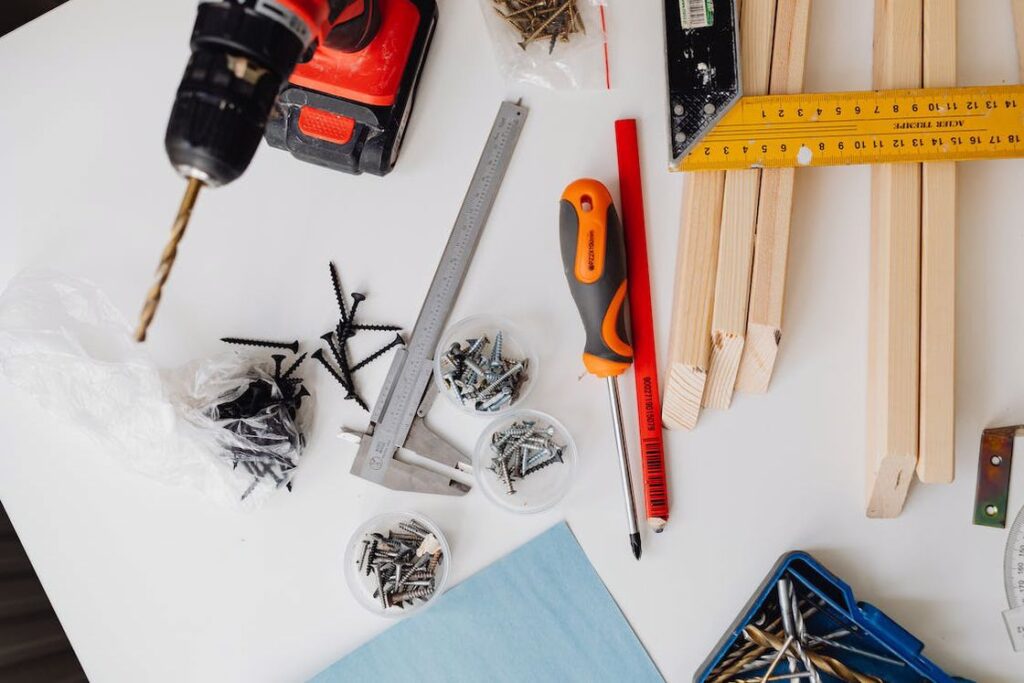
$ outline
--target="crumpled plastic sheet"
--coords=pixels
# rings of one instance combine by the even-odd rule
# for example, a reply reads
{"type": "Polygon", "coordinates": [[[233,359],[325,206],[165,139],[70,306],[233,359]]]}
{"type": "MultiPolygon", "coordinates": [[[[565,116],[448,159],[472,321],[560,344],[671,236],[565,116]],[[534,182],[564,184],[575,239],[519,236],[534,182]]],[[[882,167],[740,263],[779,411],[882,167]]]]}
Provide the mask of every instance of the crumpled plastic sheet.
{"type": "MultiPolygon", "coordinates": [[[[255,506],[280,487],[271,480],[252,486],[255,477],[243,467],[232,467],[232,453],[251,444],[224,427],[226,422],[214,419],[213,406],[240,393],[246,382],[256,376],[270,376],[272,363],[253,354],[230,352],[162,372],[139,343],[133,341],[131,327],[111,301],[91,282],[48,271],[25,271],[12,279],[0,298],[0,375],[38,402],[53,418],[58,428],[72,427],[89,436],[120,463],[165,484],[192,488],[221,503],[255,506]]],[[[301,435],[301,417],[293,427],[301,435]]]]}

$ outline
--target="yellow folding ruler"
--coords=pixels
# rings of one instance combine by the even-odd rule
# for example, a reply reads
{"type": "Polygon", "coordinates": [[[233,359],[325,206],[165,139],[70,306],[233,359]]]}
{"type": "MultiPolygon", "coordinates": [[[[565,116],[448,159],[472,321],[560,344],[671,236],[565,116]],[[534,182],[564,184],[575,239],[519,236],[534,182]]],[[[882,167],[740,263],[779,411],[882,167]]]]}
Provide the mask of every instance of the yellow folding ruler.
{"type": "Polygon", "coordinates": [[[967,160],[1024,157],[1024,86],[1001,86],[831,93],[743,97],[673,170],[690,171],[756,168],[785,168],[860,164],[967,160]]]}

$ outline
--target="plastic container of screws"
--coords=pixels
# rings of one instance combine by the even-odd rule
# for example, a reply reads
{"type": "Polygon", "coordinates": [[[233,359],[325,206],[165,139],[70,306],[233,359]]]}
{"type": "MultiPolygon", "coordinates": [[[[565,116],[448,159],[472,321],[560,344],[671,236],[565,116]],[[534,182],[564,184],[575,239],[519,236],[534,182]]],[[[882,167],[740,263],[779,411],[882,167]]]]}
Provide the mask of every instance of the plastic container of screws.
{"type": "Polygon", "coordinates": [[[505,415],[491,423],[484,431],[476,445],[473,463],[474,473],[480,487],[489,498],[500,506],[517,513],[535,513],[549,509],[563,498],[571,486],[577,462],[577,452],[575,443],[565,426],[550,415],[535,410],[518,410],[505,415]]]}
{"type": "Polygon", "coordinates": [[[512,322],[489,315],[478,315],[461,320],[450,327],[441,338],[434,360],[434,376],[437,387],[456,407],[471,414],[488,416],[506,412],[523,402],[532,388],[538,369],[538,358],[527,343],[525,335],[512,322]]]}
{"type": "Polygon", "coordinates": [[[390,618],[401,618],[422,610],[444,591],[449,577],[450,547],[439,527],[423,515],[407,512],[394,512],[379,515],[368,520],[355,531],[348,544],[345,556],[345,578],[350,590],[360,604],[368,610],[378,615],[390,618]]]}

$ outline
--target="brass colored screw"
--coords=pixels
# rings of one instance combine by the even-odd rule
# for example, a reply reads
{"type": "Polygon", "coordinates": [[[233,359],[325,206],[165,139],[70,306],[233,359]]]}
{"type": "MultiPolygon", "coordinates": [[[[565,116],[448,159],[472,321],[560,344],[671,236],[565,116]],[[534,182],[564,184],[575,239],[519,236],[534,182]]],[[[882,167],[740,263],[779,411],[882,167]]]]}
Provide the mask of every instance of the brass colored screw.
{"type": "Polygon", "coordinates": [[[586,29],[578,8],[577,0],[494,0],[494,9],[507,23],[520,33],[521,41],[517,44],[524,50],[534,40],[550,40],[549,53],[553,52],[555,45],[559,42],[569,42],[571,35],[577,33],[586,34],[586,29]]]}

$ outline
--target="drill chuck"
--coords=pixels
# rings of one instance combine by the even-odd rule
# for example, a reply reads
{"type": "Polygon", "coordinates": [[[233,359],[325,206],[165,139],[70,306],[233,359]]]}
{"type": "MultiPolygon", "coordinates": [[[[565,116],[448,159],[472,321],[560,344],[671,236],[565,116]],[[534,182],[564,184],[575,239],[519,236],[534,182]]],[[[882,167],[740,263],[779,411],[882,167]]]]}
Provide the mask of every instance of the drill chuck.
{"type": "Polygon", "coordinates": [[[278,92],[312,41],[313,30],[294,15],[289,18],[287,8],[271,1],[241,3],[231,0],[219,0],[200,4],[191,40],[192,54],[177,92],[168,125],[165,144],[170,161],[183,177],[197,179],[210,186],[224,185],[238,178],[248,167],[262,138],[265,126],[278,92]]]}

